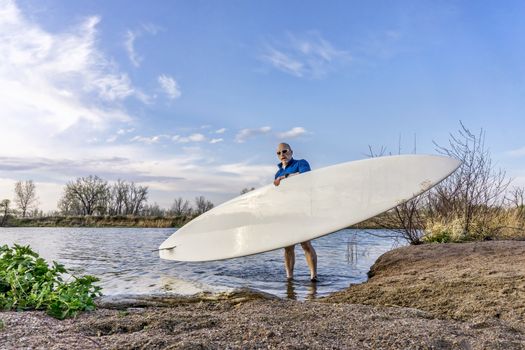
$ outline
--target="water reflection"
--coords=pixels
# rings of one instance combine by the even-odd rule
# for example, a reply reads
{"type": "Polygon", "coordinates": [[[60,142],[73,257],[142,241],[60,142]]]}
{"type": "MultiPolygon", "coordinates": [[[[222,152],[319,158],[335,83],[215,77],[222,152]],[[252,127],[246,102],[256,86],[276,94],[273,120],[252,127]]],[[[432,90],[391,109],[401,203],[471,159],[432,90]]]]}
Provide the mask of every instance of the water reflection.
{"type": "Polygon", "coordinates": [[[285,275],[282,249],[248,257],[215,262],[195,263],[188,263],[159,260],[156,248],[174,231],[170,229],[88,228],[0,228],[0,244],[29,244],[47,260],[56,260],[62,263],[75,274],[91,274],[100,278],[105,295],[126,294],[157,293],[162,292],[182,294],[193,294],[200,291],[218,291],[238,287],[247,287],[257,289],[286,298],[303,300],[315,298],[346,288],[350,284],[364,281],[371,264],[382,254],[400,243],[390,237],[377,237],[382,231],[374,231],[372,236],[361,230],[343,230],[313,241],[318,257],[319,283],[310,283],[309,272],[303,253],[296,256],[295,279],[287,282],[285,275]]]}

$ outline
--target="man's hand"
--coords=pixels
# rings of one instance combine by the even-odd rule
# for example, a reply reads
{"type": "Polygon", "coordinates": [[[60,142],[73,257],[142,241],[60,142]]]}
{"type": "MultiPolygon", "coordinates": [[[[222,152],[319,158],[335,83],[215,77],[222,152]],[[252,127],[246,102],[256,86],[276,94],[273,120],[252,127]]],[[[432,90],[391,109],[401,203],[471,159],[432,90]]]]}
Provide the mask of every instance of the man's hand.
{"type": "Polygon", "coordinates": [[[274,184],[275,186],[279,186],[282,179],[285,179],[285,176],[281,176],[279,177],[274,180],[274,184]]]}

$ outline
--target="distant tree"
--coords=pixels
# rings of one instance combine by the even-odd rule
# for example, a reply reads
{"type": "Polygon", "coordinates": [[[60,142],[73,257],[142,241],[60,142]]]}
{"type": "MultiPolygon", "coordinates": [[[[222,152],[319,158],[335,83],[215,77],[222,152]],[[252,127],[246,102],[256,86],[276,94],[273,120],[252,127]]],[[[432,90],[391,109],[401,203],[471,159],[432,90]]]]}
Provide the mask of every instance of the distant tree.
{"type": "Polygon", "coordinates": [[[144,205],[139,213],[141,216],[152,217],[164,217],[165,215],[165,210],[161,208],[160,207],[157,203],[154,203],[150,205],[144,205]]]}
{"type": "Polygon", "coordinates": [[[133,182],[129,182],[119,179],[109,187],[108,212],[111,215],[139,215],[141,210],[147,201],[148,193],[148,186],[138,186],[133,182]]]}
{"type": "Polygon", "coordinates": [[[0,226],[5,226],[9,217],[11,213],[10,204],[11,201],[9,199],[5,199],[0,202],[0,216],[1,214],[0,226]]]}
{"type": "Polygon", "coordinates": [[[107,205],[109,194],[109,188],[106,181],[97,176],[89,175],[91,176],[77,178],[76,180],[66,184],[63,195],[59,203],[59,206],[64,215],[89,215],[102,214],[107,211],[107,205]]]}
{"type": "Polygon", "coordinates": [[[200,215],[214,207],[214,204],[203,196],[200,196],[195,198],[195,213],[196,215],[200,215]]]}
{"type": "Polygon", "coordinates": [[[126,203],[128,195],[129,189],[129,184],[123,180],[119,179],[111,186],[110,193],[110,199],[111,197],[109,208],[109,215],[126,215],[126,203]]]}
{"type": "Polygon", "coordinates": [[[169,213],[170,215],[177,216],[186,216],[190,215],[192,210],[190,202],[180,197],[176,198],[175,198],[170,208],[169,213]]]}
{"type": "Polygon", "coordinates": [[[139,186],[134,184],[136,183],[132,182],[128,185],[128,190],[125,199],[125,215],[138,215],[145,204],[146,204],[148,195],[148,186],[139,186]]]}
{"type": "Polygon", "coordinates": [[[242,195],[254,190],[256,189],[253,187],[250,188],[245,188],[241,190],[240,194],[242,195]]]}
{"type": "Polygon", "coordinates": [[[37,202],[36,189],[34,182],[31,179],[26,181],[20,181],[16,182],[15,187],[15,197],[14,201],[24,218],[32,209],[36,209],[37,202]]]}

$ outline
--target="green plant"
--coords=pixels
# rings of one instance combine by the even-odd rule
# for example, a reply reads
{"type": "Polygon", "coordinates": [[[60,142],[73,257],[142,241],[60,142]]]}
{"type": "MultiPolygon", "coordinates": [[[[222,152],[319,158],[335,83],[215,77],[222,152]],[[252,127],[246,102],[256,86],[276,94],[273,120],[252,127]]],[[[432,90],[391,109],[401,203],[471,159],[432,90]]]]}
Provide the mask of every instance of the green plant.
{"type": "Polygon", "coordinates": [[[75,277],[71,276],[68,281],[63,281],[62,274],[69,273],[63,265],[53,261],[51,266],[28,246],[22,246],[15,244],[12,248],[5,245],[0,247],[0,309],[9,310],[27,310],[31,309],[46,310],[49,315],[59,319],[75,316],[80,311],[91,310],[95,309],[94,298],[101,295],[101,288],[92,284],[99,280],[92,276],[75,277]]]}

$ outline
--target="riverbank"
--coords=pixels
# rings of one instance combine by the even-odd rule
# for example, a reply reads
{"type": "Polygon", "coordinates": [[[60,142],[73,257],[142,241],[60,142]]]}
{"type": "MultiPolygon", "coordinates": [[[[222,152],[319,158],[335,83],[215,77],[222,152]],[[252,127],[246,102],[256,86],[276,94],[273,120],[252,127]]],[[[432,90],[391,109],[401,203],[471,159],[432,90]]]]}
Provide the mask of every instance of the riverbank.
{"type": "Polygon", "coordinates": [[[131,227],[140,228],[173,228],[180,227],[194,218],[194,216],[158,217],[130,216],[50,216],[48,217],[29,217],[23,218],[15,217],[9,218],[5,226],[12,227],[71,227],[114,228],[122,227],[123,228],[131,227]]]}
{"type": "Polygon", "coordinates": [[[367,348],[406,349],[414,348],[507,349],[525,349],[525,241],[501,241],[413,246],[395,249],[381,256],[371,269],[371,277],[368,282],[354,286],[320,300],[302,302],[277,299],[264,295],[244,292],[217,297],[209,296],[156,301],[108,304],[94,312],[81,314],[77,319],[58,321],[40,312],[0,312],[0,343],[6,348],[21,348],[28,347],[56,349],[77,347],[85,349],[108,348],[162,349],[167,348],[353,348],[367,348]]]}
{"type": "MultiPolygon", "coordinates": [[[[189,216],[178,216],[168,217],[160,216],[156,217],[134,216],[55,216],[33,217],[10,217],[6,220],[5,227],[69,227],[118,228],[136,227],[137,228],[177,228],[182,226],[196,217],[194,214],[189,216]]],[[[372,218],[352,226],[349,228],[364,229],[384,229],[385,225],[379,224],[377,218],[372,218]]]]}

